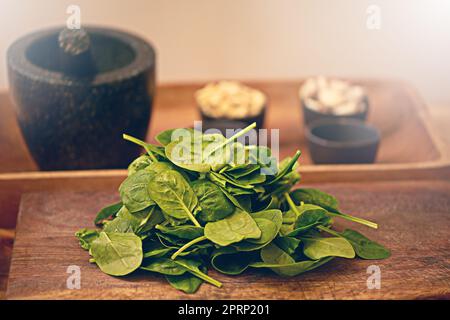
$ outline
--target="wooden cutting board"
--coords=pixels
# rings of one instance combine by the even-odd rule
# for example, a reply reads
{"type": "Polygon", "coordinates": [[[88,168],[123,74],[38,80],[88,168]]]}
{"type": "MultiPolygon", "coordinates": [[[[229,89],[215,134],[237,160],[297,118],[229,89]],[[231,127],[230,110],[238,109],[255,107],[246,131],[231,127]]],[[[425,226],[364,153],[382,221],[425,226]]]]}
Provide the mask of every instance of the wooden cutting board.
{"type": "MultiPolygon", "coordinates": [[[[122,278],[116,278],[103,274],[95,265],[88,262],[88,253],[80,248],[73,234],[80,227],[91,227],[95,213],[100,207],[117,199],[117,195],[103,192],[51,193],[25,194],[22,199],[8,286],[7,297],[11,299],[105,299],[109,298],[120,299],[344,299],[389,299],[450,298],[450,183],[443,181],[402,181],[404,182],[347,183],[314,185],[338,196],[343,210],[380,223],[379,231],[359,226],[352,226],[371,238],[384,244],[393,251],[390,259],[379,261],[337,259],[314,271],[292,278],[282,278],[269,272],[249,271],[240,276],[224,276],[211,271],[212,276],[223,282],[224,286],[220,289],[204,284],[195,295],[186,295],[170,287],[162,276],[145,273],[138,273],[122,278]],[[68,277],[67,268],[72,265],[79,266],[81,273],[81,289],[67,289],[66,282],[68,277]],[[381,273],[381,289],[368,289],[367,282],[369,275],[367,271],[370,265],[379,266],[381,273]]],[[[351,224],[338,222],[337,227],[342,228],[351,224]]]]}

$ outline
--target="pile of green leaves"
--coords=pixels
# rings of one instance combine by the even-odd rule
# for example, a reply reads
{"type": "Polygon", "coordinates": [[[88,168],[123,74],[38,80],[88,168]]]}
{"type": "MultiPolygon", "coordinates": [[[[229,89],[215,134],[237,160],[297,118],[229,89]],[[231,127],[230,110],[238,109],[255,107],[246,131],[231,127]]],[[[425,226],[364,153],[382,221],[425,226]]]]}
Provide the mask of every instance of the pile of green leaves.
{"type": "Polygon", "coordinates": [[[164,275],[172,286],[187,293],[194,293],[205,281],[219,288],[222,284],[208,275],[208,269],[212,268],[226,275],[237,275],[249,268],[267,268],[282,276],[294,276],[321,266],[336,257],[351,259],[357,256],[363,259],[384,259],[390,255],[390,251],[356,231],[348,229],[342,232],[331,229],[334,218],[341,218],[375,228],[377,224],[341,212],[336,199],[330,195],[315,189],[291,189],[301,179],[296,169],[299,152],[275,165],[275,170],[271,171],[274,159],[266,147],[246,146],[236,140],[252,129],[252,125],[228,139],[219,134],[203,134],[190,129],[183,129],[183,133],[196,138],[191,140],[177,138],[176,129],[162,132],[156,138],[161,145],[153,145],[124,134],[124,138],[143,147],[147,152],[133,161],[128,168],[128,175],[119,188],[121,201],[104,208],[98,213],[94,221],[101,229],[82,229],[76,233],[82,248],[88,250],[94,263],[105,273],[115,276],[124,276],[138,269],[164,275]],[[237,161],[230,149],[243,151],[244,163],[237,161]],[[182,151],[188,151],[182,156],[175,156],[182,151]]]}

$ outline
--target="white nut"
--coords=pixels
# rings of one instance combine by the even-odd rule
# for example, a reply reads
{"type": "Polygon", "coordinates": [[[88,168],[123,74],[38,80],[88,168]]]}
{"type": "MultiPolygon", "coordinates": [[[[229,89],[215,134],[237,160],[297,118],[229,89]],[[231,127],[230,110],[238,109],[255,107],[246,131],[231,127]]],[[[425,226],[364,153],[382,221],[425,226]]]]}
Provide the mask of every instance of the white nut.
{"type": "Polygon", "coordinates": [[[205,114],[215,117],[222,117],[236,119],[257,115],[264,108],[266,101],[265,95],[259,91],[243,85],[235,81],[219,81],[221,82],[208,84],[204,87],[196,92],[195,97],[198,105],[205,114]]]}

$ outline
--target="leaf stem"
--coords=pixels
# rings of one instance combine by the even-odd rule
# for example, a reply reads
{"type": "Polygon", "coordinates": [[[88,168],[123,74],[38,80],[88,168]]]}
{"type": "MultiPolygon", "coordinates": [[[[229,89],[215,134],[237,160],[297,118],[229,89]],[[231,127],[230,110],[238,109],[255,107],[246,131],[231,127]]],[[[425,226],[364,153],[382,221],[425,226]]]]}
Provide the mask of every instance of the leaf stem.
{"type": "Polygon", "coordinates": [[[189,272],[201,279],[215,286],[220,288],[222,285],[222,283],[217,280],[216,280],[211,277],[200,271],[195,271],[195,272],[188,269],[188,273],[189,272]]]}
{"type": "Polygon", "coordinates": [[[285,197],[288,203],[290,208],[293,210],[297,217],[301,215],[300,214],[295,204],[287,192],[285,194],[284,192],[284,197],[285,197]]]}
{"type": "Polygon", "coordinates": [[[123,134],[123,139],[134,143],[144,148],[153,162],[158,162],[158,161],[154,155],[150,150],[145,142],[141,140],[126,134],[123,134]]]}
{"type": "Polygon", "coordinates": [[[207,239],[206,236],[203,236],[196,238],[192,240],[184,245],[174,253],[171,257],[172,261],[173,260],[180,254],[188,248],[193,245],[197,243],[207,239]]]}
{"type": "Polygon", "coordinates": [[[204,159],[208,157],[215,152],[245,134],[256,127],[256,122],[254,122],[248,126],[235,134],[231,137],[227,139],[222,143],[216,147],[215,147],[205,156],[202,158],[204,159]]]}
{"type": "Polygon", "coordinates": [[[375,223],[371,221],[356,217],[347,214],[341,213],[336,213],[328,211],[327,212],[328,214],[332,216],[339,217],[354,222],[359,223],[366,226],[376,229],[378,228],[378,224],[375,223]]]}
{"type": "Polygon", "coordinates": [[[320,225],[318,226],[317,227],[317,228],[330,234],[336,236],[341,237],[341,235],[337,232],[321,225],[320,225]]]}
{"type": "Polygon", "coordinates": [[[188,210],[185,210],[189,218],[195,226],[200,227],[201,227],[200,223],[198,222],[194,216],[190,211],[190,210],[186,208],[188,210]]]}

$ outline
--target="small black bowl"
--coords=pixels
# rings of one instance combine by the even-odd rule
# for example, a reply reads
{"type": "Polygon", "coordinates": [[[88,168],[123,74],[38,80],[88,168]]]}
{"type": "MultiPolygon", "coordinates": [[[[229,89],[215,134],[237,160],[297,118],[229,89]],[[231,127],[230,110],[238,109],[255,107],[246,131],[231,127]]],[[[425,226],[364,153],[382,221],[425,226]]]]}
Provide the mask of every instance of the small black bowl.
{"type": "Polygon", "coordinates": [[[374,163],[378,148],[380,137],[378,130],[374,127],[363,122],[364,121],[353,119],[337,119],[331,120],[318,120],[311,123],[306,129],[306,136],[308,143],[311,156],[314,163],[319,164],[344,164],[367,163],[374,163]]]}
{"type": "Polygon", "coordinates": [[[339,115],[329,114],[318,112],[310,108],[308,108],[306,102],[302,99],[300,99],[300,102],[303,112],[304,123],[307,125],[313,122],[313,121],[322,120],[348,119],[356,119],[364,121],[367,119],[369,108],[369,102],[366,96],[363,101],[365,105],[362,111],[347,115],[339,115]]]}
{"type": "Polygon", "coordinates": [[[256,128],[258,129],[263,128],[266,110],[267,109],[267,105],[265,105],[262,109],[260,113],[256,115],[251,117],[239,118],[234,119],[222,117],[212,117],[207,115],[202,111],[200,107],[198,107],[200,113],[203,121],[216,121],[233,122],[237,122],[244,123],[248,126],[254,122],[256,122],[256,128]]]}

